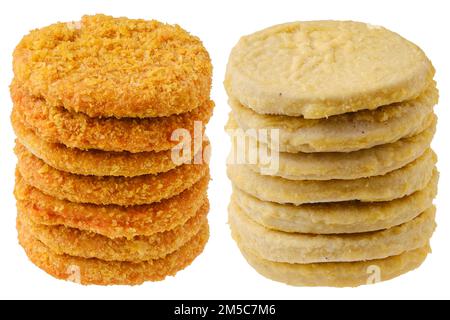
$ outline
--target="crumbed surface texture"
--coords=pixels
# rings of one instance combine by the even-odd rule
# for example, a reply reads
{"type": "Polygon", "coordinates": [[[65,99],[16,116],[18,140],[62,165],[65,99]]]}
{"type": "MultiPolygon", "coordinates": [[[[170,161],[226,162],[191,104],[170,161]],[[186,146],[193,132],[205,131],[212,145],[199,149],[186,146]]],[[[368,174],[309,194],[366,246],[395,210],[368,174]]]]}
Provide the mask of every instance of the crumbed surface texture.
{"type": "Polygon", "coordinates": [[[437,193],[438,175],[436,171],[425,189],[416,192],[408,196],[390,201],[382,202],[363,202],[355,201],[331,203],[305,204],[299,206],[262,201],[234,187],[232,199],[243,211],[250,218],[269,229],[295,233],[324,234],[343,234],[369,232],[387,229],[403,224],[412,220],[432,205],[433,201],[437,193]]]}
{"type": "Polygon", "coordinates": [[[277,262],[306,264],[311,263],[344,262],[365,261],[385,258],[423,247],[428,243],[435,229],[435,208],[431,207],[413,220],[399,226],[384,230],[368,233],[337,235],[324,235],[293,233],[289,233],[268,229],[250,219],[240,208],[236,203],[232,202],[229,208],[229,223],[233,233],[237,234],[243,245],[267,260],[277,262]]]}
{"type": "Polygon", "coordinates": [[[191,35],[180,27],[161,23],[157,21],[146,21],[97,15],[83,17],[80,22],[59,23],[32,31],[24,37],[15,50],[13,56],[14,74],[32,96],[44,98],[51,106],[63,106],[69,110],[84,113],[92,117],[147,117],[164,116],[186,112],[195,109],[208,100],[211,84],[212,68],[209,55],[198,38],[191,35]]]}
{"type": "Polygon", "coordinates": [[[19,221],[17,227],[18,229],[19,241],[31,261],[40,268],[55,278],[77,282],[84,285],[138,285],[148,281],[160,281],[169,276],[173,276],[190,265],[196,257],[201,254],[209,238],[209,231],[208,226],[203,227],[199,233],[187,243],[178,250],[162,259],[157,259],[139,263],[129,262],[109,262],[97,259],[88,259],[64,255],[60,255],[53,252],[41,242],[32,236],[26,226],[19,221]]]}
{"type": "Polygon", "coordinates": [[[62,226],[53,226],[39,225],[32,222],[27,216],[27,212],[19,211],[18,219],[24,224],[26,224],[31,235],[43,243],[54,253],[86,258],[95,258],[107,261],[121,261],[140,262],[163,258],[179,249],[195,236],[198,232],[208,224],[206,217],[209,209],[209,205],[206,201],[195,216],[189,220],[183,225],[171,230],[149,236],[138,236],[132,239],[120,238],[112,239],[90,232],[88,232],[62,226]]]}
{"type": "Polygon", "coordinates": [[[128,151],[133,153],[169,150],[180,143],[171,140],[172,134],[175,130],[181,128],[185,129],[194,137],[195,121],[200,121],[204,127],[211,117],[214,104],[209,99],[200,106],[190,112],[172,116],[142,119],[124,118],[120,119],[112,118],[92,118],[80,113],[70,112],[61,107],[52,107],[44,100],[28,96],[15,81],[11,88],[12,98],[14,103],[13,116],[35,132],[38,137],[50,143],[59,143],[70,147],[84,150],[89,149],[117,152],[128,151]]]}
{"type": "Polygon", "coordinates": [[[308,203],[338,202],[354,200],[359,200],[365,202],[371,202],[388,201],[404,197],[426,187],[433,175],[434,168],[437,158],[433,151],[429,149],[420,158],[400,169],[391,172],[385,175],[351,180],[330,180],[324,181],[302,180],[289,180],[278,177],[264,176],[256,173],[244,165],[228,165],[228,175],[231,181],[240,189],[256,197],[261,200],[279,203],[289,203],[297,205],[308,203]]]}
{"type": "Polygon", "coordinates": [[[415,160],[423,154],[429,147],[434,135],[436,128],[436,119],[432,125],[423,132],[412,137],[402,139],[393,143],[381,145],[369,149],[365,149],[347,153],[342,152],[324,153],[287,153],[283,152],[279,153],[278,164],[274,170],[270,170],[270,165],[260,160],[263,158],[257,156],[260,149],[267,150],[268,146],[258,142],[252,137],[248,136],[248,142],[245,149],[234,139],[233,146],[234,150],[242,152],[246,155],[245,160],[251,169],[260,174],[278,176],[290,180],[329,180],[336,179],[349,180],[369,177],[374,176],[383,175],[400,168],[415,160]],[[257,162],[251,159],[257,159],[257,162]]]}
{"type": "MultiPolygon", "coordinates": [[[[75,174],[83,175],[106,176],[115,176],[132,177],[150,174],[155,174],[170,171],[179,165],[172,160],[172,150],[156,152],[128,153],[130,152],[111,152],[96,150],[89,150],[87,151],[73,148],[69,148],[61,144],[47,142],[39,138],[33,131],[22,124],[13,113],[12,120],[12,125],[20,143],[36,156],[52,167],[59,170],[75,174]]],[[[191,147],[189,161],[190,162],[197,153],[209,149],[209,142],[205,141],[202,145],[193,144],[191,147]]]]}
{"type": "Polygon", "coordinates": [[[230,96],[234,96],[243,104],[262,114],[281,114],[315,119],[365,109],[374,109],[381,106],[414,98],[420,94],[433,77],[435,72],[432,64],[420,48],[396,34],[382,27],[373,27],[363,23],[347,21],[312,21],[310,22],[297,22],[274,26],[241,38],[230,54],[226,75],[225,86],[230,96]]]}
{"type": "Polygon", "coordinates": [[[394,142],[402,138],[418,134],[430,126],[434,118],[433,113],[433,107],[437,104],[439,95],[434,82],[416,99],[381,107],[375,110],[365,110],[333,116],[322,119],[306,119],[302,117],[296,117],[258,114],[249,108],[242,105],[233,98],[230,98],[229,103],[232,108],[232,115],[230,126],[237,126],[243,129],[279,129],[280,151],[293,153],[302,152],[349,152],[394,142]]]}
{"type": "Polygon", "coordinates": [[[420,267],[431,251],[429,245],[422,248],[407,252],[400,255],[378,260],[358,262],[325,263],[309,264],[293,264],[273,262],[263,259],[243,246],[239,245],[242,253],[252,267],[263,276],[274,281],[281,282],[292,286],[311,287],[355,287],[377,283],[377,280],[382,281],[387,281],[398,277],[420,267]],[[375,271],[381,270],[380,279],[376,279],[375,271]]]}
{"type": "Polygon", "coordinates": [[[28,218],[36,224],[55,226],[60,225],[102,235],[111,239],[122,238],[132,239],[137,236],[150,236],[159,233],[172,230],[182,225],[195,216],[207,199],[206,193],[209,181],[209,175],[204,176],[193,186],[176,196],[166,200],[148,205],[132,206],[125,207],[112,205],[103,206],[75,203],[49,196],[31,186],[26,184],[17,170],[15,192],[18,210],[27,213],[28,218]]]}
{"type": "Polygon", "coordinates": [[[123,177],[101,177],[76,175],[54,169],[33,155],[21,143],[16,143],[15,151],[18,158],[18,169],[26,183],[58,199],[81,203],[90,203],[100,205],[107,205],[111,204],[125,206],[149,204],[173,197],[188,189],[208,173],[208,163],[198,164],[185,164],[167,172],[155,175],[147,175],[129,178],[123,177]]]}

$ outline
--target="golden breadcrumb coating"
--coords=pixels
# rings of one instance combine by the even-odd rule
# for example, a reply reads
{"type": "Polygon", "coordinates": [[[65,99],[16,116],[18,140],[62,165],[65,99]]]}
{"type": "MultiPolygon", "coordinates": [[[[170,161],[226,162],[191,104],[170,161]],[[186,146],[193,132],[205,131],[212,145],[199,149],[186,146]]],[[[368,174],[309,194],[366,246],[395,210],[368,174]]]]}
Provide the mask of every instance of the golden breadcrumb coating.
{"type": "Polygon", "coordinates": [[[32,31],[22,39],[13,54],[13,64],[15,76],[26,88],[30,95],[43,98],[53,106],[63,106],[69,110],[84,113],[92,117],[146,117],[165,116],[182,113],[195,109],[208,100],[211,85],[212,69],[209,55],[199,39],[191,35],[177,25],[173,26],[155,21],[134,20],[98,15],[83,17],[79,23],[59,23],[32,31]]]}
{"type": "Polygon", "coordinates": [[[16,179],[15,194],[19,211],[26,212],[28,216],[34,223],[52,226],[59,225],[99,234],[113,239],[125,237],[131,239],[137,236],[149,236],[174,229],[184,224],[196,214],[202,205],[207,200],[206,193],[210,177],[206,175],[190,188],[176,196],[163,201],[147,205],[125,207],[112,205],[103,206],[75,203],[59,199],[46,195],[37,189],[25,183],[17,170],[16,179]]]}
{"type": "Polygon", "coordinates": [[[163,258],[179,249],[197,234],[203,227],[207,225],[207,214],[209,210],[209,203],[206,201],[194,217],[189,220],[184,224],[172,230],[159,233],[149,236],[138,236],[130,240],[125,238],[110,239],[106,237],[93,233],[79,230],[62,226],[50,226],[34,224],[27,216],[27,212],[19,210],[18,219],[24,224],[26,224],[31,235],[43,243],[53,252],[57,254],[64,254],[86,258],[96,258],[107,261],[122,261],[139,262],[163,258]]]}
{"type": "Polygon", "coordinates": [[[178,272],[187,267],[192,263],[195,258],[201,254],[209,238],[209,231],[208,226],[203,227],[201,231],[192,239],[177,251],[169,255],[162,259],[151,260],[139,263],[129,262],[109,262],[97,259],[88,259],[56,254],[41,242],[32,236],[26,226],[22,224],[18,221],[17,225],[19,241],[31,261],[40,268],[49,274],[59,279],[74,281],[84,285],[139,285],[146,281],[159,281],[163,280],[168,276],[173,276],[178,272]]]}
{"type": "MultiPolygon", "coordinates": [[[[128,152],[109,152],[97,150],[91,150],[87,151],[73,148],[69,148],[61,144],[49,143],[39,138],[33,131],[22,124],[16,117],[17,113],[13,113],[12,118],[12,124],[19,141],[23,145],[35,155],[53,168],[75,174],[101,176],[117,176],[132,177],[150,174],[155,174],[165,172],[174,169],[177,165],[172,159],[172,150],[156,152],[130,153],[128,152]]],[[[191,156],[190,160],[201,150],[207,150],[209,143],[205,141],[202,145],[198,146],[194,143],[191,149],[191,156]]]]}
{"type": "Polygon", "coordinates": [[[104,205],[112,204],[126,206],[148,204],[170,198],[179,194],[193,185],[206,175],[209,169],[207,163],[199,164],[185,164],[167,172],[156,175],[147,175],[130,178],[122,177],[101,177],[76,175],[54,169],[28,151],[24,146],[17,141],[15,151],[18,158],[18,170],[26,182],[47,194],[62,200],[68,200],[74,202],[104,205]]]}
{"type": "Polygon", "coordinates": [[[139,119],[126,118],[122,119],[110,118],[92,118],[80,113],[70,112],[61,107],[51,107],[44,100],[30,97],[24,91],[15,81],[11,87],[12,99],[14,103],[13,116],[34,131],[40,138],[52,143],[60,143],[73,148],[84,149],[93,149],[116,152],[128,151],[133,153],[169,150],[179,143],[175,141],[171,141],[171,137],[174,130],[181,128],[187,129],[193,137],[195,121],[200,121],[205,126],[211,117],[214,104],[208,100],[199,107],[187,113],[166,117],[139,119]]]}

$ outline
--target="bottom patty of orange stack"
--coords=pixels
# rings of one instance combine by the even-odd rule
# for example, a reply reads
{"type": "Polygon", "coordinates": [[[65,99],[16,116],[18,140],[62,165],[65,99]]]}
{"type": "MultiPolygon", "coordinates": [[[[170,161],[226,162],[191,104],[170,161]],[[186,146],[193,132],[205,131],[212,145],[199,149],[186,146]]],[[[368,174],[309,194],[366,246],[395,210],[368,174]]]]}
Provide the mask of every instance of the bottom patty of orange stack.
{"type": "Polygon", "coordinates": [[[163,258],[141,262],[106,261],[94,258],[87,259],[68,255],[55,253],[44,244],[33,236],[29,228],[18,219],[17,227],[19,234],[19,241],[25,250],[31,261],[39,267],[51,275],[59,279],[70,280],[86,285],[92,284],[101,285],[137,285],[147,281],[159,281],[164,279],[168,276],[174,275],[191,264],[195,258],[201,254],[206,244],[209,237],[209,229],[206,223],[197,234],[188,242],[179,249],[163,258]]]}

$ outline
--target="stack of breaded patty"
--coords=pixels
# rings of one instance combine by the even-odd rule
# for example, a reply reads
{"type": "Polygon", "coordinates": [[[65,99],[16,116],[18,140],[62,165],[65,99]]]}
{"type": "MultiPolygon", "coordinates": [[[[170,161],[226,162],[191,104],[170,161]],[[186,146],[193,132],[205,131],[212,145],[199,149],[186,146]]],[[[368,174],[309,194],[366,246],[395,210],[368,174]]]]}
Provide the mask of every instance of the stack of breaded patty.
{"type": "Polygon", "coordinates": [[[161,280],[187,267],[203,250],[209,236],[207,216],[209,205],[206,193],[209,181],[208,154],[209,142],[203,138],[204,127],[212,115],[213,103],[210,99],[212,69],[209,56],[200,40],[178,27],[154,21],[134,20],[97,15],[83,17],[80,22],[55,24],[32,32],[23,38],[14,53],[14,78],[11,88],[13,103],[12,123],[17,136],[15,151],[19,160],[16,173],[17,223],[20,242],[32,262],[53,276],[86,284],[139,284],[145,281],[161,280]],[[183,139],[173,133],[178,130],[184,133],[183,139]]]}
{"type": "Polygon", "coordinates": [[[429,241],[435,229],[435,209],[432,202],[436,194],[438,175],[435,165],[437,157],[429,147],[436,128],[436,117],[432,111],[438,100],[433,66],[422,50],[400,36],[381,27],[354,22],[320,21],[292,23],[273,27],[242,38],[231,53],[225,83],[232,111],[228,129],[242,130],[247,143],[234,143],[241,157],[233,157],[227,172],[235,187],[229,211],[229,218],[233,236],[250,264],[263,275],[274,280],[301,286],[355,286],[391,279],[418,267],[429,254],[429,241]],[[272,149],[272,164],[260,159],[261,150],[272,149]],[[242,164],[235,159],[244,159],[242,164]]]}

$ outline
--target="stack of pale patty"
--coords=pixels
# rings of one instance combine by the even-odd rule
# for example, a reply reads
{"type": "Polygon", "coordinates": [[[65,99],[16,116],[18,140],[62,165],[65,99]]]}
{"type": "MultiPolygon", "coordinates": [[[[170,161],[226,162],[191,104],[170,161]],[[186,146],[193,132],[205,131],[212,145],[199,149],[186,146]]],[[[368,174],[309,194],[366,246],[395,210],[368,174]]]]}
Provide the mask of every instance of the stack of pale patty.
{"type": "Polygon", "coordinates": [[[14,79],[10,89],[13,101],[12,123],[17,136],[15,151],[19,160],[16,173],[17,225],[20,243],[33,263],[55,277],[87,284],[111,285],[116,284],[136,285],[146,281],[159,281],[187,267],[203,250],[209,236],[207,216],[209,205],[206,193],[209,181],[208,162],[203,157],[209,149],[209,142],[205,140],[193,145],[173,140],[172,133],[179,128],[193,136],[195,130],[201,136],[212,113],[213,104],[209,97],[212,69],[209,56],[200,40],[180,28],[155,21],[133,20],[98,15],[85,17],[78,23],[60,23],[34,31],[24,37],[14,52],[14,79]],[[173,156],[186,149],[182,163],[173,156]]]}
{"type": "Polygon", "coordinates": [[[234,143],[235,152],[240,152],[243,164],[231,159],[227,170],[234,189],[229,211],[229,221],[233,236],[246,259],[259,273],[273,280],[299,286],[357,286],[391,279],[419,267],[430,252],[429,241],[435,229],[435,209],[432,203],[437,191],[438,173],[435,167],[437,157],[429,147],[436,129],[436,117],[432,109],[438,103],[438,92],[433,78],[435,70],[422,50],[400,36],[383,28],[355,22],[319,21],[292,23],[276,26],[242,38],[231,52],[225,82],[232,110],[228,130],[242,130],[246,143],[234,143]],[[253,156],[268,146],[276,156],[276,170],[267,170],[267,163],[253,156]],[[277,132],[271,136],[259,132],[277,132]]]}

